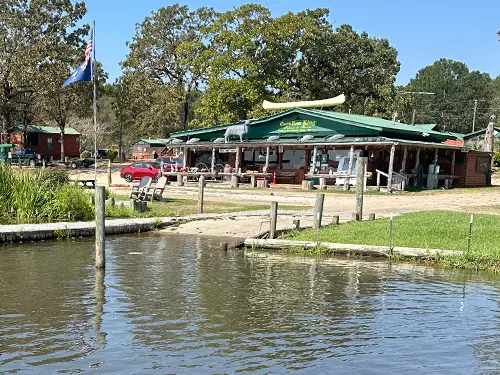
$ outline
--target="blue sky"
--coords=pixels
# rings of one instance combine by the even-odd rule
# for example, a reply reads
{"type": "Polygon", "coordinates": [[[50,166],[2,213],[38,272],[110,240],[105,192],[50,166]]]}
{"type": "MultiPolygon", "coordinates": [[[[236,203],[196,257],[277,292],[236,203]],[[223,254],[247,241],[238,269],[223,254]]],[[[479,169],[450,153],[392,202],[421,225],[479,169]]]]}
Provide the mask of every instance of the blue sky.
{"type": "MultiPolygon", "coordinates": [[[[306,8],[330,8],[330,22],[337,26],[346,23],[351,24],[357,32],[366,31],[371,36],[387,38],[392,46],[398,50],[401,69],[397,77],[397,84],[406,84],[419,69],[442,57],[462,61],[471,69],[489,73],[493,77],[500,75],[500,43],[496,34],[500,29],[500,0],[355,0],[313,0],[306,2],[294,0],[282,1],[271,0],[260,3],[269,8],[275,17],[289,11],[297,12],[306,8]]],[[[160,7],[169,5],[174,3],[156,0],[86,0],[88,13],[85,18],[86,22],[96,21],[96,58],[102,62],[112,81],[121,73],[119,64],[129,52],[125,44],[135,33],[135,25],[160,7]]],[[[221,0],[211,3],[195,0],[180,2],[193,9],[203,6],[211,6],[220,11],[228,10],[236,6],[250,2],[221,0]]]]}

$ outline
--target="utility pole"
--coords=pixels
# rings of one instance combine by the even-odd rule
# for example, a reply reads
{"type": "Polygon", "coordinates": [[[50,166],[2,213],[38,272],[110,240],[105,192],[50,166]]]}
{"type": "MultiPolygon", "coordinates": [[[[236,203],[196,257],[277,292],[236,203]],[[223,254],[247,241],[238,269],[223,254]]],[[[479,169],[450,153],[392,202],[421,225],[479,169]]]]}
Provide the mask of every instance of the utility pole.
{"type": "Polygon", "coordinates": [[[409,91],[407,92],[402,92],[402,94],[408,94],[412,95],[413,99],[413,106],[412,123],[410,124],[414,125],[415,124],[416,112],[415,104],[416,100],[416,95],[435,95],[435,93],[431,92],[421,92],[409,91]]]}
{"type": "Polygon", "coordinates": [[[475,130],[475,124],[477,109],[477,102],[479,101],[475,100],[474,101],[474,110],[472,126],[472,132],[476,131],[475,130]]]}

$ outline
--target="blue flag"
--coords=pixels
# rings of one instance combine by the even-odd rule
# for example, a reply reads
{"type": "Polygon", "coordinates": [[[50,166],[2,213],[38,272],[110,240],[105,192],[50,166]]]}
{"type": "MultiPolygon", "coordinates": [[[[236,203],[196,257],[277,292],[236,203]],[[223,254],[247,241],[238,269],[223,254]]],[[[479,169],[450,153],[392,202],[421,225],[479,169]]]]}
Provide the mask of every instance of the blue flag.
{"type": "Polygon", "coordinates": [[[92,67],[91,58],[92,44],[92,40],[89,40],[86,47],[85,54],[85,60],[72,74],[64,83],[62,86],[63,88],[68,85],[75,82],[84,81],[92,81],[92,67]]]}

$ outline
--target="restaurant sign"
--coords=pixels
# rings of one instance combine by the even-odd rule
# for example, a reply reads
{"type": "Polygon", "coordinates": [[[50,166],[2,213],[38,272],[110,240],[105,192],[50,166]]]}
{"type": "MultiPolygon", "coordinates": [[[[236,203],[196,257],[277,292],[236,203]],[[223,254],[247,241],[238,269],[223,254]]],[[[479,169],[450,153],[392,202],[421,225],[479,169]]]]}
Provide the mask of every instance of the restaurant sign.
{"type": "Polygon", "coordinates": [[[284,133],[297,133],[315,131],[316,121],[314,120],[295,120],[291,121],[281,121],[278,128],[277,133],[283,134],[284,133]]]}

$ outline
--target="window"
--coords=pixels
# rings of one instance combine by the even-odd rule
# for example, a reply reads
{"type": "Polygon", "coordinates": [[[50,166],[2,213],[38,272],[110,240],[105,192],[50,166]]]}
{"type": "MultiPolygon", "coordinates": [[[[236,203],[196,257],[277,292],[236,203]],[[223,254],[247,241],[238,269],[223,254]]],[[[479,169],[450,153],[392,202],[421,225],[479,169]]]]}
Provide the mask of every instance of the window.
{"type": "Polygon", "coordinates": [[[38,133],[29,133],[25,135],[26,139],[26,146],[38,146],[38,133]]]}
{"type": "Polygon", "coordinates": [[[136,163],[132,165],[132,168],[142,168],[142,164],[140,163],[136,163]]]}
{"type": "Polygon", "coordinates": [[[51,137],[47,137],[47,149],[51,150],[52,148],[53,150],[53,138],[51,137]]]}
{"type": "Polygon", "coordinates": [[[283,154],[282,169],[295,169],[299,170],[305,168],[305,150],[285,150],[283,154]]]}

